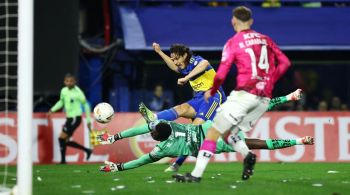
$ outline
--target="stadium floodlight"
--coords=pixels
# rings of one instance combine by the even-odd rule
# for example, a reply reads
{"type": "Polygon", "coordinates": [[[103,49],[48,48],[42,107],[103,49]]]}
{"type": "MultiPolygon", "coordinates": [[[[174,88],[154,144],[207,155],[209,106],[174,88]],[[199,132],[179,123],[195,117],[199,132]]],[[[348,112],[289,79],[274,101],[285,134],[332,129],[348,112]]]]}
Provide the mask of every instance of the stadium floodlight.
{"type": "Polygon", "coordinates": [[[17,176],[18,194],[25,195],[32,195],[32,126],[33,104],[33,33],[33,0],[18,0],[18,93],[18,133],[18,149],[17,172],[17,176]]]}

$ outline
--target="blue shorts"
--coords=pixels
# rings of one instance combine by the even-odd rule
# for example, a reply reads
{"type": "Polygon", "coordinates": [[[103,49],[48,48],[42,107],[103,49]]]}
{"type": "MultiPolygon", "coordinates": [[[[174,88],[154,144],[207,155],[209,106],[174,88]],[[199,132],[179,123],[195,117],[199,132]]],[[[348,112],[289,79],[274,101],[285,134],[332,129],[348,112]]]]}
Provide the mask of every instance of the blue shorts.
{"type": "Polygon", "coordinates": [[[210,98],[208,104],[204,99],[204,93],[206,92],[197,92],[191,100],[187,101],[187,103],[193,107],[196,112],[196,114],[195,118],[200,118],[204,120],[204,121],[209,120],[213,120],[214,117],[216,113],[216,109],[225,101],[226,101],[226,96],[221,87],[220,88],[215,95],[210,98]]]}

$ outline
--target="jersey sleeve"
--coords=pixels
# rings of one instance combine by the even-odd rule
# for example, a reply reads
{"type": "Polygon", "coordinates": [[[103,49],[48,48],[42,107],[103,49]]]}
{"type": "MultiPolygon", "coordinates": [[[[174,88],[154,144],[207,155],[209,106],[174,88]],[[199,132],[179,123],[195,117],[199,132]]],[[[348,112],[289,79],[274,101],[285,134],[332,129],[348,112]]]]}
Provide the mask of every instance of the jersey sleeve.
{"type": "Polygon", "coordinates": [[[128,129],[121,132],[120,131],[120,136],[123,138],[132,137],[138,135],[149,133],[150,131],[147,124],[145,124],[143,125],[131,128],[128,129]]]}
{"type": "Polygon", "coordinates": [[[135,160],[130,161],[125,163],[123,163],[123,170],[133,169],[150,163],[155,162],[150,155],[151,154],[146,154],[144,155],[139,158],[135,160]]]}
{"type": "Polygon", "coordinates": [[[163,149],[159,148],[161,147],[156,146],[149,154],[150,158],[152,158],[154,162],[159,160],[165,157],[166,157],[168,156],[164,153],[163,149]]]}
{"type": "Polygon", "coordinates": [[[269,103],[268,110],[270,110],[276,106],[284,103],[288,102],[287,98],[286,96],[282,96],[280,97],[279,97],[271,99],[269,103]]]}
{"type": "Polygon", "coordinates": [[[60,98],[50,110],[51,112],[55,112],[62,108],[64,105],[64,97],[63,88],[60,93],[60,98]]]}
{"type": "Polygon", "coordinates": [[[275,55],[277,66],[275,72],[273,76],[274,81],[277,81],[288,69],[290,67],[291,63],[287,56],[283,53],[274,41],[272,41],[269,37],[269,42],[272,50],[275,55]]]}
{"type": "Polygon", "coordinates": [[[225,45],[223,50],[222,55],[221,61],[217,72],[215,77],[214,80],[213,86],[211,90],[211,95],[214,95],[221,85],[225,79],[233,63],[235,57],[234,52],[232,41],[233,40],[229,40],[225,45]]]}

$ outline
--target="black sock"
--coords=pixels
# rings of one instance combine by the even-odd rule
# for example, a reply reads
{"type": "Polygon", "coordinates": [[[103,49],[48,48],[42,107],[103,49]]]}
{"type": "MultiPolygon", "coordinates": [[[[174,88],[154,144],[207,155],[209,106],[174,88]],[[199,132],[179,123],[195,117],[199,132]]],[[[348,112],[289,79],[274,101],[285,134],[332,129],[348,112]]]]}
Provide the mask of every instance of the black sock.
{"type": "Polygon", "coordinates": [[[66,150],[66,140],[61,138],[59,138],[59,142],[61,155],[61,163],[65,163],[66,162],[65,158],[66,150]]]}
{"type": "Polygon", "coordinates": [[[73,147],[79,149],[86,151],[85,152],[89,151],[89,149],[84,147],[84,146],[81,145],[74,141],[68,141],[67,144],[67,146],[73,147]]]}

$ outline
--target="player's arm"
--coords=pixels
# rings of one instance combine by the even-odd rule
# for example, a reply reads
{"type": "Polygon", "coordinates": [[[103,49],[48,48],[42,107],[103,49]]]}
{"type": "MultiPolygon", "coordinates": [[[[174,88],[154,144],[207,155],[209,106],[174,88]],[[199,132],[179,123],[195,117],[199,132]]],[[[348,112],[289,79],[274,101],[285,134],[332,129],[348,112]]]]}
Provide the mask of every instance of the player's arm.
{"type": "Polygon", "coordinates": [[[100,171],[109,172],[123,171],[126,170],[137,168],[144,165],[155,162],[163,158],[163,155],[159,152],[159,148],[157,147],[155,147],[151,152],[151,153],[146,154],[135,160],[130,161],[125,163],[119,163],[105,162],[105,165],[100,167],[100,171]]]}
{"type": "Polygon", "coordinates": [[[206,70],[206,68],[210,65],[208,61],[207,60],[203,60],[198,64],[197,64],[195,68],[187,75],[185,77],[178,80],[178,84],[183,84],[187,83],[187,81],[199,74],[206,70]]]}
{"type": "Polygon", "coordinates": [[[170,69],[178,73],[179,73],[178,68],[170,57],[164,53],[161,49],[159,44],[154,42],[153,45],[152,45],[156,53],[158,53],[158,54],[164,61],[170,69]]]}
{"type": "Polygon", "coordinates": [[[107,144],[111,144],[118,140],[125,138],[132,137],[143,134],[149,133],[150,131],[147,123],[143,125],[127,129],[114,135],[110,135],[106,133],[102,134],[97,136],[97,140],[100,144],[104,145],[107,144]]]}
{"type": "Polygon", "coordinates": [[[276,59],[277,66],[275,72],[274,76],[274,80],[277,81],[288,69],[291,65],[291,63],[287,56],[283,53],[277,45],[270,39],[269,43],[270,41],[271,48],[275,55],[276,59]]]}
{"type": "Polygon", "coordinates": [[[215,77],[214,80],[213,86],[210,91],[210,95],[213,96],[217,91],[221,85],[224,81],[231,67],[234,60],[234,54],[233,49],[231,43],[231,41],[228,41],[225,46],[223,50],[222,55],[221,61],[217,72],[215,77]]]}
{"type": "Polygon", "coordinates": [[[268,110],[270,110],[276,106],[290,101],[296,101],[301,99],[302,95],[302,91],[301,89],[297,89],[297,90],[285,96],[283,96],[271,99],[271,101],[269,103],[268,110]]]}
{"type": "Polygon", "coordinates": [[[49,112],[55,112],[62,108],[64,105],[64,96],[61,90],[60,97],[60,98],[50,110],[49,112]]]}

